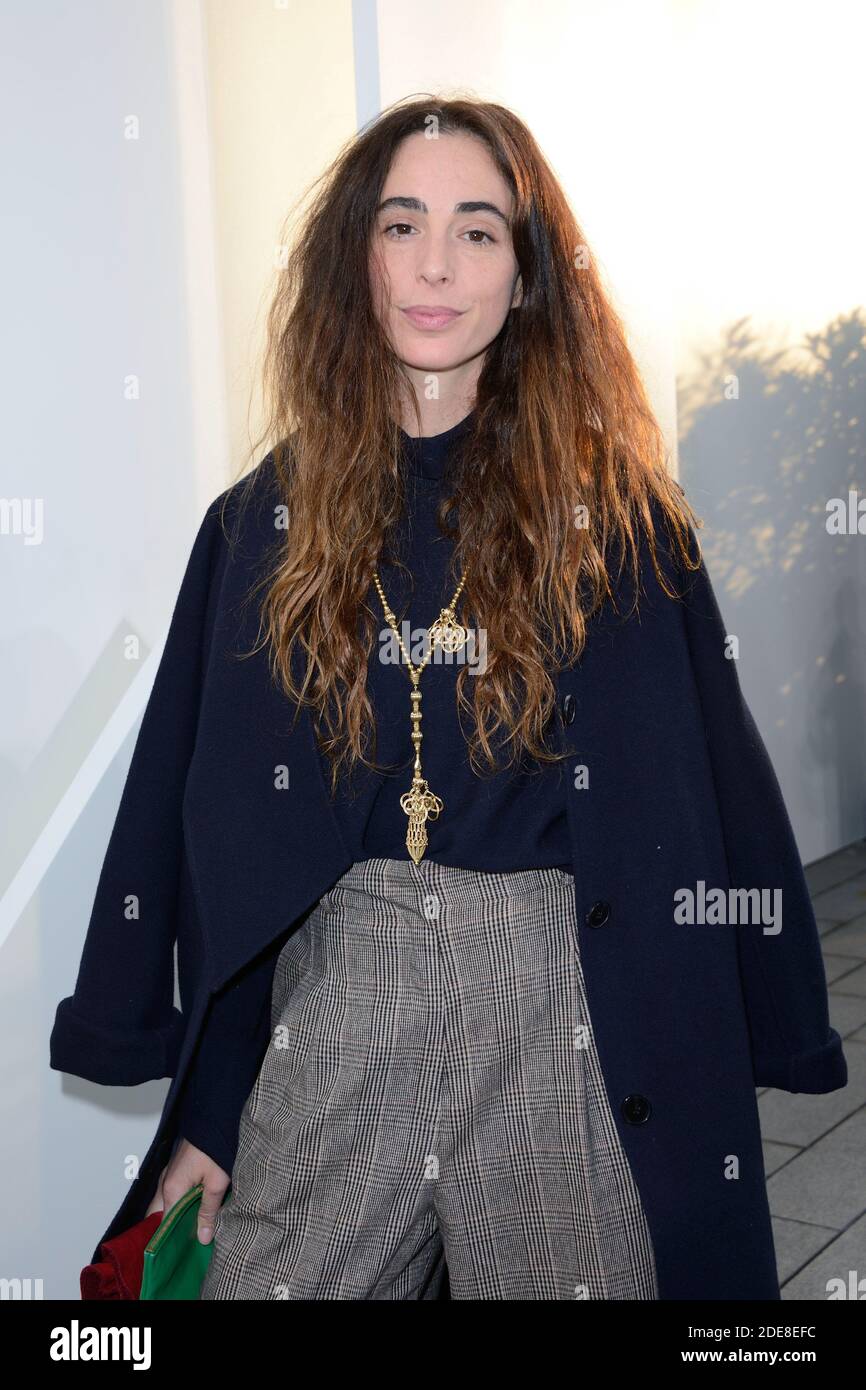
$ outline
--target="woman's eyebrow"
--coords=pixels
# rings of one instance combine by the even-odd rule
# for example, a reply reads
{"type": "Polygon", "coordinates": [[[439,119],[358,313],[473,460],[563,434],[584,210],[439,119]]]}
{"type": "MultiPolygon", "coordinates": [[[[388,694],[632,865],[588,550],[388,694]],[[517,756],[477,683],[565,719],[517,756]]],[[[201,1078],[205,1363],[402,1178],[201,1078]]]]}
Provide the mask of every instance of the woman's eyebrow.
{"type": "MultiPolygon", "coordinates": [[[[375,208],[377,213],[390,208],[398,208],[426,213],[430,210],[423,201],[413,197],[392,196],[386,199],[375,208]]],[[[455,214],[481,212],[488,212],[499,218],[506,224],[508,220],[504,213],[495,205],[486,201],[479,200],[458,202],[454,208],[455,214]]]]}

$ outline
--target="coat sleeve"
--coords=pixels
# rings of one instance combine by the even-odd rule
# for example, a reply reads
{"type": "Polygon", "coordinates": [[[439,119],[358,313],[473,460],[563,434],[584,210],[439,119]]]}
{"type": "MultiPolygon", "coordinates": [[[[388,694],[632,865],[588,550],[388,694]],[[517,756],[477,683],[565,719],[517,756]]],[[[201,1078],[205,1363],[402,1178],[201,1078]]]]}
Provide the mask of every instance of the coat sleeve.
{"type": "Polygon", "coordinates": [[[174,1074],[184,1033],[184,1017],[174,1005],[174,953],[178,883],[183,851],[182,799],[196,732],[202,680],[212,625],[210,597],[215,566],[224,535],[219,514],[224,494],[210,505],[192,546],[150,696],[146,706],[100,875],[73,994],[59,1002],[49,1044],[51,1068],[102,1084],[129,1085],[174,1074]]]}
{"type": "Polygon", "coordinates": [[[767,935],[760,924],[740,924],[732,928],[737,934],[739,965],[751,1044],[755,1084],[795,1092],[825,1093],[845,1086],[848,1073],[840,1036],[829,1024],[827,987],[816,920],[791,824],[768,753],[742,692],[735,660],[725,656],[726,628],[703,559],[699,570],[686,577],[687,595],[683,598],[688,646],[702,710],[725,843],[731,887],[747,889],[781,889],[781,931],[767,935]]]}
{"type": "Polygon", "coordinates": [[[177,1133],[212,1158],[230,1176],[238,1147],[240,1115],[254,1085],[270,1039],[271,995],[276,960],[285,938],[282,934],[268,949],[213,995],[179,1099],[177,1133]]]}

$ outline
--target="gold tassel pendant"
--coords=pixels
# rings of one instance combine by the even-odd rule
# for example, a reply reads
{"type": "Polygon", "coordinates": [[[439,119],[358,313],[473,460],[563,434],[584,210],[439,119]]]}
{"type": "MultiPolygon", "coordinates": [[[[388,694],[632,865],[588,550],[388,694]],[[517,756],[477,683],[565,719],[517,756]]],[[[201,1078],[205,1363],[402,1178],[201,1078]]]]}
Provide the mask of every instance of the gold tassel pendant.
{"type": "Polygon", "coordinates": [[[443,808],[444,803],[429,790],[426,780],[416,775],[413,779],[412,789],[401,797],[401,806],[409,817],[406,839],[407,849],[415,864],[419,863],[425,852],[428,844],[426,822],[428,818],[435,819],[443,808]]]}
{"type": "Polygon", "coordinates": [[[420,726],[422,715],[419,707],[422,693],[418,686],[418,675],[413,675],[413,688],[410,693],[412,708],[410,717],[412,722],[412,739],[415,749],[415,760],[411,789],[402,795],[400,805],[409,818],[406,839],[407,850],[417,866],[426,851],[428,841],[426,823],[428,819],[436,819],[444,807],[443,801],[430,791],[426,780],[421,775],[420,745],[423,737],[420,726]]]}

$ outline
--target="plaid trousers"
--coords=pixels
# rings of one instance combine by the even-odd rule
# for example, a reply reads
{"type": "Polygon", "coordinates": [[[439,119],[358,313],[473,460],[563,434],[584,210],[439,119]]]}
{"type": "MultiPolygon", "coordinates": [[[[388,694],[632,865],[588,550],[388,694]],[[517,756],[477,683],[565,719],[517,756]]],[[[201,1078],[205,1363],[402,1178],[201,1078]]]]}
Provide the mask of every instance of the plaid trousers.
{"type": "Polygon", "coordinates": [[[592,1036],[579,953],[573,876],[555,867],[493,874],[429,862],[375,858],[354,863],[283,946],[274,974],[271,1043],[242,1114],[232,1182],[216,1220],[212,1258],[201,1290],[202,1299],[436,1299],[447,1271],[451,1299],[658,1299],[655,1260],[644,1213],[610,1108],[592,1036]]]}

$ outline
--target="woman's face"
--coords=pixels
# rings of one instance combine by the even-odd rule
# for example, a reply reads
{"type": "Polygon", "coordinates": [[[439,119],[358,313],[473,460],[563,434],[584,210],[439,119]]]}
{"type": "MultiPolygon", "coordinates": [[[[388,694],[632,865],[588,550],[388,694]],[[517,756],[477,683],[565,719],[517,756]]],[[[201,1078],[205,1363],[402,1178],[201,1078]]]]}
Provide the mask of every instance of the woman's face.
{"type": "Polygon", "coordinates": [[[480,371],[485,350],[500,331],[510,308],[520,302],[522,290],[509,227],[514,202],[510,190],[481,140],[461,133],[429,139],[421,132],[402,140],[384,184],[372,234],[370,269],[374,305],[395,352],[409,370],[423,375],[451,373],[451,386],[468,395],[480,371]]]}

